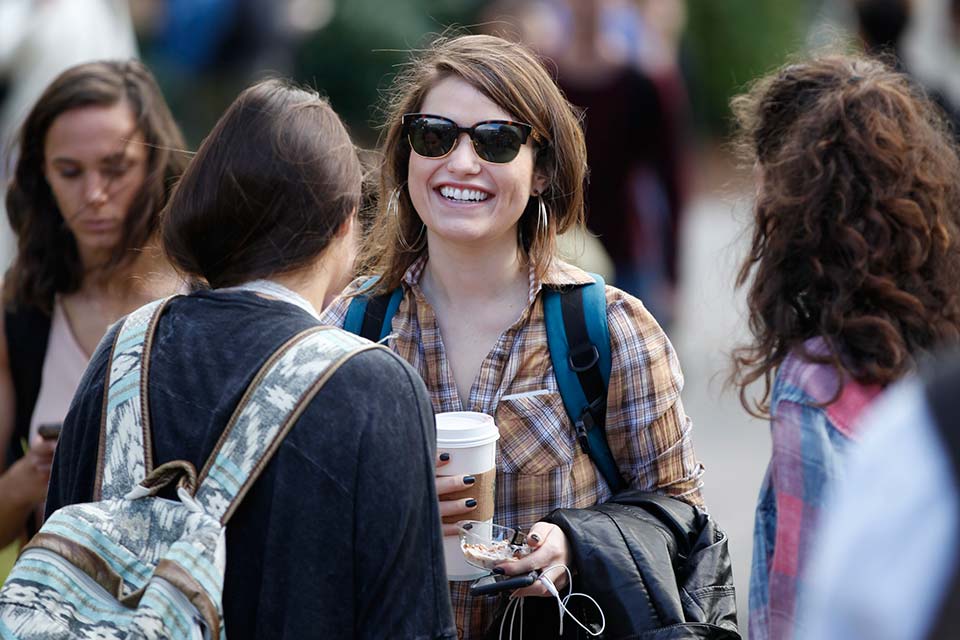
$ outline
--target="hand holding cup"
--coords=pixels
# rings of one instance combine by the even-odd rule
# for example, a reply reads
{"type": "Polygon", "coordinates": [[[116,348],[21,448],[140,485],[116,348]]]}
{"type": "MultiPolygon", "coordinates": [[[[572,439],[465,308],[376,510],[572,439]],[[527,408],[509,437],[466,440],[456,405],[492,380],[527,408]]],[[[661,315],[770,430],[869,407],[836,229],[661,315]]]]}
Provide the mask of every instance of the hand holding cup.
{"type": "Polygon", "coordinates": [[[476,412],[448,412],[436,414],[438,459],[436,474],[436,485],[444,537],[444,547],[448,576],[452,580],[468,580],[478,577],[478,569],[466,563],[460,550],[456,522],[468,519],[491,521],[494,513],[494,486],[496,475],[496,443],[500,435],[490,415],[476,412]]]}
{"type": "Polygon", "coordinates": [[[450,454],[442,451],[438,456],[437,468],[438,474],[435,479],[441,518],[445,521],[442,525],[444,536],[457,535],[457,524],[446,523],[451,517],[464,515],[476,510],[478,503],[476,498],[471,496],[463,497],[462,494],[469,493],[469,489],[476,484],[475,476],[467,474],[451,476],[439,475],[441,468],[448,465],[450,460],[450,454]]]}

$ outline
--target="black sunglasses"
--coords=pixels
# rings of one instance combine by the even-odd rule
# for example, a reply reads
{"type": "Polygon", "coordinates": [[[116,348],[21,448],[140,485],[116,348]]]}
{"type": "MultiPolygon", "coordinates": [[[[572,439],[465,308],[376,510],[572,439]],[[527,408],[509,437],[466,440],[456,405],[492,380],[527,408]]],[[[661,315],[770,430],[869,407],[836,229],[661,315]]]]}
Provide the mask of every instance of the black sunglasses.
{"type": "Polygon", "coordinates": [[[488,162],[501,164],[511,162],[518,154],[521,147],[531,136],[538,141],[531,125],[512,121],[494,120],[479,122],[470,127],[461,127],[450,119],[440,116],[418,113],[408,113],[403,116],[402,121],[403,130],[413,151],[421,156],[429,158],[441,158],[451,153],[456,146],[462,133],[468,134],[479,157],[488,162]]]}

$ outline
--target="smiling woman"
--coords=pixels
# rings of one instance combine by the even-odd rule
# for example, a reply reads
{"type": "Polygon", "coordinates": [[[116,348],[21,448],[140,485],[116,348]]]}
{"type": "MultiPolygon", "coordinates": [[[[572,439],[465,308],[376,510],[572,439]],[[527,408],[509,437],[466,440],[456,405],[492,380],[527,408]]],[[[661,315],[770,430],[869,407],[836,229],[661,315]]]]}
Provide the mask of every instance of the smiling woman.
{"type": "MultiPolygon", "coordinates": [[[[596,282],[590,275],[558,259],[556,235],[583,224],[586,151],[578,113],[565,98],[541,62],[524,46],[491,36],[466,36],[439,40],[418,55],[395,81],[386,124],[380,173],[380,210],[362,251],[364,273],[326,313],[324,321],[342,326],[355,294],[401,292],[387,344],[415,367],[429,388],[435,412],[472,411],[493,415],[499,431],[493,522],[527,532],[533,553],[497,568],[513,576],[541,569],[561,590],[567,583],[566,566],[583,575],[594,567],[576,564],[571,533],[548,519],[559,508],[589,509],[613,499],[612,488],[597,471],[588,452],[579,443],[560,394],[546,338],[544,296],[550,289],[568,291],[596,282]]],[[[691,425],[680,400],[682,377],[671,343],[640,301],[611,286],[598,295],[609,329],[612,364],[604,411],[606,436],[620,475],[632,491],[654,491],[699,506],[702,468],[694,456],[691,425]]],[[[457,628],[463,638],[481,638],[502,613],[506,595],[470,596],[468,582],[450,582],[457,628]]],[[[457,534],[455,522],[477,513],[478,501],[469,494],[483,484],[473,475],[446,475],[441,468],[436,481],[445,535],[457,534]]],[[[550,596],[547,586],[541,581],[513,593],[520,596],[550,596]]],[[[624,636],[643,631],[618,620],[624,636]]],[[[448,465],[457,452],[445,452],[437,466],[448,465]]],[[[528,635],[537,627],[548,637],[551,627],[526,624],[528,635]]],[[[602,547],[597,556],[618,552],[602,547]]],[[[594,530],[579,532],[586,536],[602,535],[594,530]]],[[[610,582],[629,580],[611,575],[610,582]]]]}
{"type": "Polygon", "coordinates": [[[441,80],[428,94],[421,107],[424,112],[446,114],[446,123],[421,125],[422,130],[440,129],[436,144],[419,146],[417,127],[426,117],[406,118],[409,139],[412,148],[408,172],[408,188],[411,201],[426,229],[428,244],[435,251],[441,246],[457,245],[456,251],[466,251],[472,254],[515,254],[517,247],[517,225],[533,193],[542,191],[547,178],[534,172],[534,153],[530,144],[522,144],[522,131],[531,129],[530,125],[513,125],[502,122],[511,120],[512,116],[467,82],[455,76],[441,80]],[[473,144],[457,144],[465,131],[471,136],[473,144]],[[494,122],[501,132],[484,135],[483,127],[492,127],[494,122]],[[505,127],[517,129],[516,135],[508,137],[505,127]],[[436,153],[446,149],[442,156],[436,153]]]}
{"type": "Polygon", "coordinates": [[[0,546],[17,537],[26,525],[31,530],[37,523],[29,516],[42,506],[55,442],[38,434],[40,424],[61,423],[89,358],[110,323],[147,301],[173,292],[180,286],[175,274],[154,244],[159,215],[177,178],[186,164],[183,139],[149,71],[138,61],[88,63],[67,70],[51,83],[28,115],[19,134],[15,173],[6,197],[9,221],[17,237],[17,254],[3,281],[4,314],[0,320],[0,469],[7,469],[0,479],[0,546]]]}

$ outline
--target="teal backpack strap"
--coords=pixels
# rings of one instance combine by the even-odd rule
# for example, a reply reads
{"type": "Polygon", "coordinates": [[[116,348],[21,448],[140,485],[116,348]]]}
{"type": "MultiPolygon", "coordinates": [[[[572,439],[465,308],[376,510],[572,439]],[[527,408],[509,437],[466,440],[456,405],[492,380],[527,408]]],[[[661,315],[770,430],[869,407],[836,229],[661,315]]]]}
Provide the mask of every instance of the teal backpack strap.
{"type": "Polygon", "coordinates": [[[611,366],[610,340],[607,320],[605,282],[599,275],[591,274],[595,281],[589,284],[560,289],[544,288],[543,303],[548,345],[557,382],[566,410],[574,425],[578,441],[614,493],[626,486],[610,450],[605,431],[606,403],[611,366]]]}
{"type": "Polygon", "coordinates": [[[371,298],[371,296],[365,292],[372,288],[379,279],[379,276],[373,276],[360,286],[358,292],[351,298],[344,322],[343,329],[356,335],[362,335],[361,331],[368,303],[371,298]]]}
{"type": "Polygon", "coordinates": [[[124,320],[114,339],[107,376],[104,403],[102,411],[97,470],[94,488],[94,499],[111,499],[123,497],[151,471],[153,466],[147,391],[147,378],[149,366],[149,356],[154,330],[166,305],[174,296],[151,302],[128,315],[124,320]]]}
{"type": "Polygon", "coordinates": [[[377,343],[390,334],[392,320],[398,309],[403,297],[402,287],[398,287],[390,293],[386,293],[375,296],[365,295],[362,291],[370,288],[380,277],[375,276],[364,284],[360,292],[354,296],[350,303],[344,323],[343,329],[349,332],[366,338],[377,343]]]}
{"type": "MultiPolygon", "coordinates": [[[[314,327],[294,336],[276,351],[261,368],[248,387],[198,478],[199,484],[195,498],[208,514],[225,524],[310,402],[336,370],[353,355],[369,349],[383,348],[359,337],[333,327],[314,327]]],[[[324,428],[325,425],[311,425],[311,428],[324,428]]]]}

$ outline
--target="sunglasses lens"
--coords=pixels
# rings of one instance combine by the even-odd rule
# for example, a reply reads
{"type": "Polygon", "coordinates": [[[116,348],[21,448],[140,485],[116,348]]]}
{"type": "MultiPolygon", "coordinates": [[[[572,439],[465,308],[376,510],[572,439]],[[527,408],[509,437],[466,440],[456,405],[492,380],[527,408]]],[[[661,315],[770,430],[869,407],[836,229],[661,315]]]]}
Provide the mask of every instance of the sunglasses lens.
{"type": "Polygon", "coordinates": [[[440,157],[446,154],[454,147],[458,134],[455,123],[437,118],[421,117],[408,122],[408,139],[411,146],[417,154],[427,157],[440,157]]]}
{"type": "Polygon", "coordinates": [[[498,123],[488,123],[477,126],[474,133],[474,144],[478,155],[486,161],[496,163],[507,163],[513,160],[518,154],[523,142],[523,133],[519,127],[510,124],[498,123]]]}

